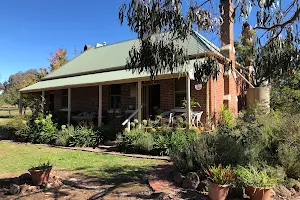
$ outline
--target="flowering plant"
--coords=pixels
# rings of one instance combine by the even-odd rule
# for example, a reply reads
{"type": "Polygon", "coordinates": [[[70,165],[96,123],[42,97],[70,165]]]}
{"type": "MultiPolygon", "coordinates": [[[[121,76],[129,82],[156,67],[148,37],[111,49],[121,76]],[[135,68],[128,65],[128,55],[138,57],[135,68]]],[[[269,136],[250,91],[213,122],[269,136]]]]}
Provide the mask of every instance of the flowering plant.
{"type": "Polygon", "coordinates": [[[219,163],[218,167],[214,166],[208,167],[210,168],[206,171],[205,172],[206,176],[214,183],[220,185],[226,185],[232,183],[236,180],[237,177],[233,168],[231,168],[231,166],[222,167],[221,163],[220,165],[219,163]]]}

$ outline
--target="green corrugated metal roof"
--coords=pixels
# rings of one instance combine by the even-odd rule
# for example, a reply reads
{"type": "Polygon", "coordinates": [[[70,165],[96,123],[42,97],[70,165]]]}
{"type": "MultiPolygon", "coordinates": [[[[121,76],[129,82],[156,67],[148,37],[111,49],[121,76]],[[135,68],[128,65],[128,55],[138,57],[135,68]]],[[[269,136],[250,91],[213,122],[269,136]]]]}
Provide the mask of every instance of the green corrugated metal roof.
{"type": "MultiPolygon", "coordinates": [[[[29,92],[47,90],[55,89],[60,88],[64,88],[88,85],[99,84],[110,84],[115,81],[122,82],[122,81],[126,82],[126,80],[142,78],[142,79],[149,78],[149,74],[145,73],[139,74],[134,74],[130,71],[124,70],[119,70],[115,71],[111,71],[105,72],[86,75],[75,76],[71,77],[48,80],[41,81],[20,90],[22,92],[29,92]]],[[[194,64],[195,60],[191,60],[189,63],[182,67],[187,71],[191,69],[192,69],[194,64]]],[[[175,74],[174,77],[178,77],[175,74]]]]}
{"type": "MultiPolygon", "coordinates": [[[[104,70],[110,71],[114,68],[119,68],[125,66],[127,57],[130,50],[134,45],[138,46],[139,44],[138,39],[129,40],[117,43],[99,47],[94,46],[88,50],[78,56],[63,66],[52,73],[43,78],[43,80],[52,79],[77,75],[82,74],[86,74],[98,72],[104,70]]],[[[182,45],[186,48],[189,55],[193,55],[212,51],[219,52],[219,49],[209,42],[202,36],[196,32],[193,32],[188,38],[188,39],[183,42],[180,40],[178,40],[178,44],[182,45]]]]}
{"type": "MultiPolygon", "coordinates": [[[[43,78],[42,81],[27,87],[20,90],[22,92],[28,92],[71,87],[101,83],[126,80],[136,78],[142,78],[149,77],[149,74],[145,73],[141,74],[132,74],[132,72],[124,70],[128,53],[134,45],[138,46],[139,44],[138,38],[109,45],[97,47],[95,46],[86,51],[52,73],[43,78]]],[[[189,55],[194,55],[209,52],[214,52],[219,54],[219,49],[195,31],[184,41],[178,40],[178,44],[184,46],[189,55]]],[[[193,60],[187,66],[183,66],[183,69],[190,70],[193,66],[193,60]]]]}

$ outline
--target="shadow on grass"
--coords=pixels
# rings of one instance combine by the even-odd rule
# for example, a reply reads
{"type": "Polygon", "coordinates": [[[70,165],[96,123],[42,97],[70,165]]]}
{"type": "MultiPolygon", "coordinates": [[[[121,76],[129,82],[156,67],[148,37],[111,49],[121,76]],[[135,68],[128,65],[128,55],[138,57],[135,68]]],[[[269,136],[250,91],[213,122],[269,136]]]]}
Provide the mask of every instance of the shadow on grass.
{"type": "MultiPolygon", "coordinates": [[[[55,188],[11,196],[4,196],[4,197],[17,199],[25,197],[32,199],[44,199],[46,198],[45,194],[47,193],[47,198],[51,197],[55,199],[76,197],[76,196],[84,194],[88,196],[88,199],[94,200],[95,199],[102,199],[106,197],[112,197],[112,199],[134,198],[147,199],[153,199],[152,192],[148,185],[147,177],[156,169],[152,166],[148,167],[139,167],[126,165],[124,166],[112,167],[98,172],[91,166],[77,168],[88,173],[79,172],[75,172],[60,178],[63,185],[55,188]],[[100,176],[104,173],[107,176],[100,176]]],[[[11,179],[0,179],[0,198],[1,196],[1,190],[6,189],[18,179],[13,178],[11,179]]],[[[64,170],[59,170],[60,173],[64,174],[64,170]]]]}

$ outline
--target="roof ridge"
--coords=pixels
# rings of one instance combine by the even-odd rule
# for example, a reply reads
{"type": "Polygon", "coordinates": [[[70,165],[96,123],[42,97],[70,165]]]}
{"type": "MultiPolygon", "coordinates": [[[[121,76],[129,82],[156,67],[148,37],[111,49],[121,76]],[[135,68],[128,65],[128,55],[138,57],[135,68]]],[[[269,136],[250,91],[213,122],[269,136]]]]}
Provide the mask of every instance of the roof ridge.
{"type": "Polygon", "coordinates": [[[196,38],[197,39],[205,45],[208,50],[213,51],[220,52],[220,49],[206,38],[196,31],[197,30],[192,30],[192,36],[193,34],[196,38]]]}

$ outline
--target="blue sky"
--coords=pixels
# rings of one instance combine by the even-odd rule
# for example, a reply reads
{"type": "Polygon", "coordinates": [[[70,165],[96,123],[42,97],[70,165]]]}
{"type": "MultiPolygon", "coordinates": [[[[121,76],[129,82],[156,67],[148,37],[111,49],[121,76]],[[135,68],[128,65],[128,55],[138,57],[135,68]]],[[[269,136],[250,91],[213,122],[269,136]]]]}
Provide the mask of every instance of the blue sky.
{"type": "MultiPolygon", "coordinates": [[[[50,0],[1,0],[0,9],[0,82],[5,81],[11,74],[33,68],[48,67],[49,63],[47,59],[49,57],[49,53],[60,47],[67,48],[69,59],[74,56],[73,52],[75,47],[80,52],[85,44],[92,44],[101,43],[105,41],[108,44],[136,37],[134,36],[126,25],[121,26],[118,19],[118,13],[119,7],[123,0],[50,0]]],[[[241,26],[238,22],[235,26],[235,38],[241,33],[241,26]]],[[[218,45],[218,39],[214,37],[213,42],[218,45]]],[[[205,37],[211,38],[211,36],[204,34],[205,37]]]]}

